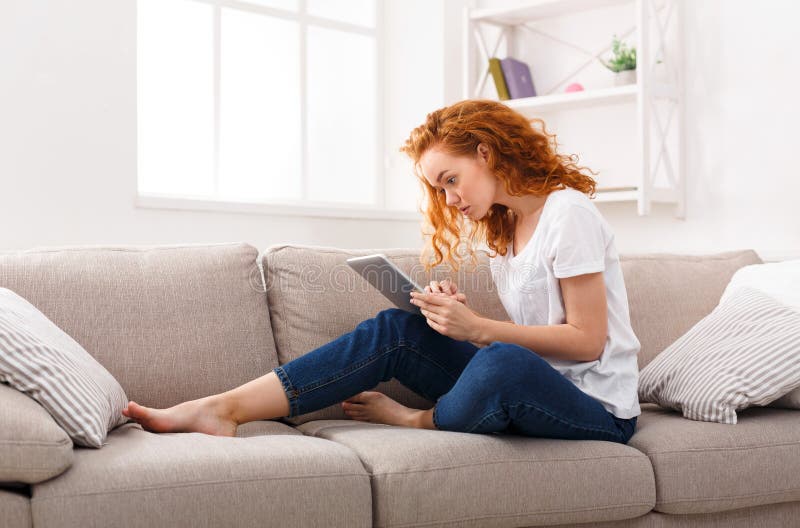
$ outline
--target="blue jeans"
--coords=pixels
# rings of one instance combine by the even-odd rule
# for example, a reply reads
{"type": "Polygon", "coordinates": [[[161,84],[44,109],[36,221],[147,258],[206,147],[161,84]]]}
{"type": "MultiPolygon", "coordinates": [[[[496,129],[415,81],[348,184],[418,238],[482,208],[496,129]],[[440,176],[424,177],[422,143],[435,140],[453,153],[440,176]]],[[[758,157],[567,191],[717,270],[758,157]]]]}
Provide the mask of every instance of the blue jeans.
{"type": "Polygon", "coordinates": [[[288,397],[291,417],[328,407],[394,378],[414,392],[434,403],[433,424],[440,430],[476,433],[505,433],[548,438],[604,440],[626,444],[633,434],[637,418],[621,419],[608,412],[598,401],[582,391],[537,354],[519,345],[499,342],[480,348],[466,341],[459,341],[440,334],[430,327],[423,316],[394,308],[379,312],[375,317],[361,322],[354,330],[294,360],[274,369],[288,397]]]}

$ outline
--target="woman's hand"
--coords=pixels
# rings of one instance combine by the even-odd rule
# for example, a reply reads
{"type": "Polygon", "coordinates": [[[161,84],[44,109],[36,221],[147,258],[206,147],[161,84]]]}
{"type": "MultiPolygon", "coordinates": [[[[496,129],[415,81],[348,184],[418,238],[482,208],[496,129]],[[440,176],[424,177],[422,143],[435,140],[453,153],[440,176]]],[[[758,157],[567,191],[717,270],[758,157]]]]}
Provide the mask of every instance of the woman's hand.
{"type": "Polygon", "coordinates": [[[454,299],[462,304],[466,305],[466,296],[462,293],[458,293],[456,284],[452,282],[447,278],[440,282],[433,280],[424,288],[425,293],[432,294],[443,294],[454,299]]]}
{"type": "Polygon", "coordinates": [[[451,296],[434,293],[425,293],[411,292],[411,303],[419,307],[429,326],[441,334],[457,340],[468,341],[480,341],[480,327],[481,318],[462,303],[451,296]]]}

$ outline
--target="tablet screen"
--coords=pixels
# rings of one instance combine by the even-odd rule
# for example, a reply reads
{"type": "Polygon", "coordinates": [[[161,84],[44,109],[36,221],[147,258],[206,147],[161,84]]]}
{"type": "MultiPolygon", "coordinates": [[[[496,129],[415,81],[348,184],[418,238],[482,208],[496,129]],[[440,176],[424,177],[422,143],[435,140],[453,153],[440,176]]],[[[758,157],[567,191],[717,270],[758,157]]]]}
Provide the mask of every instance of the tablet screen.
{"type": "Polygon", "coordinates": [[[419,308],[411,303],[410,291],[425,292],[422,288],[418,285],[383,254],[375,254],[362,257],[355,257],[347,259],[347,263],[368,282],[399,308],[414,313],[420,313],[419,308]]]}

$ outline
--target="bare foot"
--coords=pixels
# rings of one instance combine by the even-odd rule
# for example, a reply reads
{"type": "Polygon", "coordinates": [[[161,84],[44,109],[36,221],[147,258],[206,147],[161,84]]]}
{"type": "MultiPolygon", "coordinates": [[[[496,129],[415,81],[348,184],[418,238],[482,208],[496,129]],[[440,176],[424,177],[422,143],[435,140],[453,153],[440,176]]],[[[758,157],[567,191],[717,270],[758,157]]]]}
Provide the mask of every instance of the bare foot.
{"type": "Polygon", "coordinates": [[[374,391],[364,391],[342,402],[343,411],[354,420],[412,427],[419,427],[419,416],[423,411],[406,407],[382,393],[374,391]]]}
{"type": "Polygon", "coordinates": [[[146,430],[159,433],[168,432],[199,432],[211,435],[234,437],[238,425],[231,417],[222,401],[213,397],[206,397],[200,399],[188,401],[166,409],[157,409],[145,407],[131,401],[122,412],[123,415],[132,419],[141,425],[146,430]]]}

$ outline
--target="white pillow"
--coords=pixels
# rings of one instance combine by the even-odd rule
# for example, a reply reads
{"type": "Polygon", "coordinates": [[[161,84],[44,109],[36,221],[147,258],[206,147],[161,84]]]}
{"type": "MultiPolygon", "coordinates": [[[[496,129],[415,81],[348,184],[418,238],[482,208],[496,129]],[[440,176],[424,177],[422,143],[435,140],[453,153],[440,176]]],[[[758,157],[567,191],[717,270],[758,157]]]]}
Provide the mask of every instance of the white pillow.
{"type": "Polygon", "coordinates": [[[121,412],[128,401],[123,389],[110,373],[75,341],[26,300],[9,289],[0,288],[0,381],[28,395],[44,407],[77,445],[98,448],[105,444],[107,432],[129,420],[121,412]]]}
{"type": "MultiPolygon", "coordinates": [[[[750,265],[742,267],[735,272],[722,296],[721,301],[734,289],[741,286],[750,287],[768,295],[782,303],[800,310],[800,259],[785,261],[750,265]]],[[[777,407],[793,409],[800,409],[800,387],[766,405],[773,407],[777,407]]]]}
{"type": "Polygon", "coordinates": [[[661,353],[640,372],[638,393],[641,402],[650,402],[681,411],[684,417],[695,420],[733,424],[737,422],[736,410],[770,403],[800,386],[800,311],[781,303],[760,291],[746,286],[735,286],[730,289],[715,309],[661,353]]]}
{"type": "Polygon", "coordinates": [[[800,311],[800,259],[779,262],[749,265],[740,268],[735,272],[722,295],[720,302],[734,289],[741,286],[750,287],[772,297],[778,302],[794,308],[800,311]]]}

